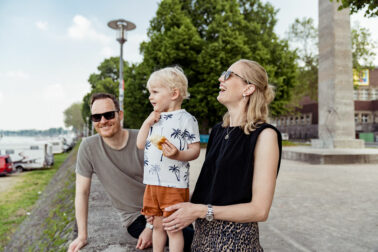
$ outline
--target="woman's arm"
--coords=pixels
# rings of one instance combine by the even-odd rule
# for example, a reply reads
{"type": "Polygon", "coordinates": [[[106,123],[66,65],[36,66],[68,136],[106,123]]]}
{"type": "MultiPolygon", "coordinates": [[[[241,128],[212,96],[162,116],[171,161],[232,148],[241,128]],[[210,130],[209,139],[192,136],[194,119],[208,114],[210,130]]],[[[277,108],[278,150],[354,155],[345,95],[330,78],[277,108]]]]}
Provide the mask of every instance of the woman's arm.
{"type": "MultiPolygon", "coordinates": [[[[248,203],[239,204],[224,206],[213,206],[214,218],[220,220],[239,222],[258,222],[265,221],[268,217],[273,198],[275,188],[279,156],[279,149],[277,139],[277,134],[273,129],[267,128],[261,132],[258,138],[255,149],[254,172],[252,190],[252,201],[248,203]]],[[[164,219],[165,227],[166,230],[179,230],[187,225],[190,220],[194,220],[197,218],[204,218],[207,212],[207,206],[198,204],[186,203],[181,203],[165,209],[168,211],[179,209],[169,217],[164,219]],[[180,229],[174,229],[175,224],[180,229]]]]}

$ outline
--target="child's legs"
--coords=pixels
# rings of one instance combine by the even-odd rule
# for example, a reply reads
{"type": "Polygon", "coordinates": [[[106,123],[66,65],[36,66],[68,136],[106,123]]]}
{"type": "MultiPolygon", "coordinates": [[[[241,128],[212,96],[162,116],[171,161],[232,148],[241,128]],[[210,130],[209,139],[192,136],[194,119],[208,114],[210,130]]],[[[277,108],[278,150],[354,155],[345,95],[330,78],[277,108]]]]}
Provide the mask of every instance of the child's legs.
{"type": "Polygon", "coordinates": [[[169,239],[169,251],[172,252],[182,252],[184,249],[184,239],[182,230],[174,232],[168,231],[167,232],[169,239]]]}
{"type": "Polygon", "coordinates": [[[153,234],[153,251],[156,252],[162,252],[164,251],[165,243],[166,245],[167,234],[163,228],[162,223],[163,216],[154,216],[153,227],[154,225],[153,234]]]}
{"type": "MultiPolygon", "coordinates": [[[[187,188],[168,188],[166,193],[165,196],[165,200],[161,203],[159,204],[162,206],[163,216],[167,217],[173,213],[174,211],[170,212],[164,211],[164,208],[178,203],[185,202],[189,200],[189,189],[187,188]]],[[[174,232],[168,231],[167,232],[169,239],[169,251],[172,252],[182,252],[184,249],[184,238],[182,230],[174,232]]]]}

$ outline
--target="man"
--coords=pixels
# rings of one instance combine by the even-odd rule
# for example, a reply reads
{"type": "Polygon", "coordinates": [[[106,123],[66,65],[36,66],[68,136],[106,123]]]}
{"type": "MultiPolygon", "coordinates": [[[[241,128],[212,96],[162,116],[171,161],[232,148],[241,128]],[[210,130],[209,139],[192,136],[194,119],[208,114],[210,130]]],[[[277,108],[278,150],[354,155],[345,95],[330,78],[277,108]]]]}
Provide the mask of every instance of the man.
{"type": "MultiPolygon", "coordinates": [[[[101,93],[99,94],[94,94],[91,99],[91,118],[98,134],[87,138],[82,142],[78,153],[76,171],[76,194],[75,201],[76,217],[78,229],[78,236],[70,245],[68,251],[77,251],[87,244],[87,231],[88,203],[92,174],[95,173],[110,197],[112,204],[118,211],[121,217],[122,224],[130,233],[130,228],[136,228],[145,220],[140,218],[144,190],[143,179],[143,151],[136,149],[136,139],[138,131],[122,129],[120,124],[123,117],[123,111],[120,111],[118,102],[114,96],[110,94],[101,93]]],[[[138,239],[137,244],[137,249],[144,249],[152,246],[152,229],[143,226],[143,230],[138,239]]]]}
{"type": "MultiPolygon", "coordinates": [[[[143,150],[138,150],[136,146],[137,130],[122,129],[121,125],[121,121],[123,117],[123,111],[120,111],[118,102],[114,95],[103,93],[98,93],[91,96],[91,118],[98,134],[87,138],[81,143],[78,154],[76,169],[76,193],[75,202],[76,218],[78,229],[78,236],[70,245],[68,251],[75,252],[87,244],[87,237],[88,201],[89,197],[92,173],[95,173],[109,196],[113,205],[119,213],[123,227],[127,228],[130,241],[136,241],[136,248],[140,249],[144,249],[152,246],[152,225],[146,225],[146,219],[140,214],[145,186],[143,183],[143,150]]],[[[185,251],[190,250],[190,246],[193,235],[193,229],[188,228],[183,230],[185,242],[185,251]]]]}

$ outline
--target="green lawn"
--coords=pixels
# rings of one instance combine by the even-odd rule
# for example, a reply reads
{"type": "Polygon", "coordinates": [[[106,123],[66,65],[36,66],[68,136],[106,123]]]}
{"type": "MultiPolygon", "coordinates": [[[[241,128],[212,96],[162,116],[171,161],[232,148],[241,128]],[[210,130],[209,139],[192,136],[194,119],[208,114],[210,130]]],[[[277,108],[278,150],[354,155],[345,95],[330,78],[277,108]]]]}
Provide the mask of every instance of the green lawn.
{"type": "Polygon", "coordinates": [[[36,170],[25,172],[21,175],[22,177],[18,183],[8,190],[3,192],[0,198],[0,252],[7,243],[18,226],[27,216],[31,211],[34,205],[45,188],[60,166],[65,160],[69,154],[68,152],[63,154],[58,154],[54,156],[55,160],[54,165],[52,168],[40,170],[36,170]]]}

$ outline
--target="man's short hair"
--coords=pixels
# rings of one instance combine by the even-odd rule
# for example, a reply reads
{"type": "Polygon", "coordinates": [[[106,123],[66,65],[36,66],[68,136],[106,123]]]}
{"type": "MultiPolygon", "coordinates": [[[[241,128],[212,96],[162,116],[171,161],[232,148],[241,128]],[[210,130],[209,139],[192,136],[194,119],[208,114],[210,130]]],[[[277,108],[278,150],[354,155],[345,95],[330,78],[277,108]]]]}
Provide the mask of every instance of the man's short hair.
{"type": "Polygon", "coordinates": [[[93,93],[90,100],[90,107],[92,107],[93,103],[97,100],[103,99],[107,99],[108,98],[112,100],[115,106],[115,108],[118,112],[120,109],[119,103],[117,99],[113,94],[105,93],[93,93]]]}

